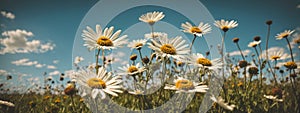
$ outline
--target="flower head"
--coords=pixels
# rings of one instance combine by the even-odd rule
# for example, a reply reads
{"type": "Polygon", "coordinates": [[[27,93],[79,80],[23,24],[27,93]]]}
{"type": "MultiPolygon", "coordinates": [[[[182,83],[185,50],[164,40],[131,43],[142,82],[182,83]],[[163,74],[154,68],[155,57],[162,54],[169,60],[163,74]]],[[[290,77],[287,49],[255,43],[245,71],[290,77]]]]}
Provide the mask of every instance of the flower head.
{"type": "Polygon", "coordinates": [[[143,15],[139,17],[139,20],[149,24],[149,25],[153,25],[158,21],[159,21],[164,18],[165,14],[164,16],[163,12],[159,12],[155,11],[153,12],[149,12],[145,14],[143,14],[143,15]]]}
{"type": "Polygon", "coordinates": [[[76,56],[74,60],[74,64],[77,64],[84,60],[84,58],[80,56],[76,56]]]}
{"type": "Polygon", "coordinates": [[[206,23],[205,25],[202,21],[198,26],[194,26],[188,22],[184,23],[182,23],[181,26],[183,30],[183,32],[184,32],[196,35],[200,37],[205,34],[210,33],[211,29],[212,30],[210,25],[206,23]]]}
{"type": "Polygon", "coordinates": [[[152,43],[148,43],[149,47],[149,48],[153,49],[158,56],[167,57],[169,58],[170,57],[177,59],[181,59],[186,57],[184,56],[188,54],[190,50],[187,48],[188,46],[186,43],[184,46],[185,41],[184,39],[183,41],[181,36],[177,36],[177,37],[170,39],[169,39],[166,37],[160,37],[158,41],[152,40],[152,43]]]}
{"type": "Polygon", "coordinates": [[[210,89],[206,86],[208,85],[200,85],[200,83],[198,83],[191,81],[190,80],[179,77],[178,79],[174,80],[174,85],[166,85],[164,88],[164,89],[177,90],[176,93],[183,92],[199,92],[204,93],[208,91],[206,90],[210,89]]]}
{"type": "Polygon", "coordinates": [[[230,29],[237,27],[238,25],[237,21],[232,20],[230,21],[226,21],[222,19],[222,20],[215,21],[214,25],[218,27],[225,32],[226,32],[230,29]]]}
{"type": "Polygon", "coordinates": [[[85,96],[87,94],[91,94],[92,98],[96,98],[99,93],[102,95],[102,99],[104,99],[106,96],[105,92],[106,93],[107,93],[114,96],[118,96],[117,92],[118,93],[122,93],[123,91],[119,90],[123,87],[119,84],[123,81],[121,79],[120,81],[120,76],[116,76],[114,77],[113,78],[112,73],[107,73],[106,69],[102,67],[100,67],[97,76],[94,72],[90,71],[82,70],[78,73],[80,74],[76,76],[77,83],[82,87],[80,88],[78,88],[84,92],[81,96],[85,96]]]}
{"type": "Polygon", "coordinates": [[[155,32],[151,33],[148,33],[143,36],[147,39],[154,39],[162,37],[167,37],[167,33],[159,32],[155,32]]]}
{"type": "Polygon", "coordinates": [[[286,38],[292,34],[295,30],[285,30],[285,31],[276,35],[276,39],[279,40],[284,39],[282,38],[286,38]]]}
{"type": "Polygon", "coordinates": [[[254,42],[250,42],[248,45],[248,47],[255,47],[261,43],[261,41],[252,41],[254,42]]]}
{"type": "Polygon", "coordinates": [[[186,62],[188,62],[196,66],[201,67],[207,68],[213,70],[217,70],[222,68],[222,64],[220,59],[215,59],[211,60],[204,57],[202,54],[198,53],[194,53],[188,58],[190,59],[186,62]]]}
{"type": "Polygon", "coordinates": [[[146,69],[144,67],[140,67],[140,63],[135,64],[137,65],[131,65],[127,64],[126,66],[120,67],[119,68],[122,72],[118,74],[125,75],[135,75],[139,73],[141,73],[146,69]]]}
{"type": "Polygon", "coordinates": [[[121,32],[121,30],[115,31],[117,32],[113,33],[114,27],[105,28],[103,32],[102,33],[102,29],[100,25],[96,25],[96,29],[95,31],[91,28],[88,26],[87,25],[87,30],[83,30],[82,36],[85,41],[84,47],[85,45],[89,50],[98,49],[117,49],[115,48],[120,47],[124,44],[126,44],[127,40],[126,41],[127,35],[124,35],[120,37],[119,36],[121,32]]]}
{"type": "Polygon", "coordinates": [[[140,49],[146,44],[147,40],[145,39],[141,39],[137,40],[134,40],[128,44],[128,47],[132,48],[130,49],[135,49],[139,50],[140,49]]]}
{"type": "Polygon", "coordinates": [[[225,109],[232,111],[233,111],[233,110],[235,106],[236,105],[230,104],[232,105],[228,105],[228,103],[225,103],[224,99],[223,99],[220,97],[216,98],[214,95],[210,97],[211,99],[212,100],[219,105],[225,109]]]}

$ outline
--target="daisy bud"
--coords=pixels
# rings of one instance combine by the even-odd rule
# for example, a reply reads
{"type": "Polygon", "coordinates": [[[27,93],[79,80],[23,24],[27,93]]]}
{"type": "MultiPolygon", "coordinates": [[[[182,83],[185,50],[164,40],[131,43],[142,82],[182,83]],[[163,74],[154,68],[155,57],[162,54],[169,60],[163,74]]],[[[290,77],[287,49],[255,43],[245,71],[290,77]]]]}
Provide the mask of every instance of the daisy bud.
{"type": "Polygon", "coordinates": [[[239,42],[239,38],[234,38],[231,40],[235,43],[238,43],[239,42]]]}
{"type": "Polygon", "coordinates": [[[287,68],[290,69],[296,69],[297,68],[297,64],[296,63],[291,61],[292,62],[287,62],[283,65],[287,68]]]}
{"type": "Polygon", "coordinates": [[[248,65],[247,61],[243,60],[239,61],[238,65],[242,68],[246,67],[248,65]]]}
{"type": "Polygon", "coordinates": [[[259,70],[258,69],[257,67],[250,67],[248,70],[249,73],[255,75],[257,75],[259,70]]]}
{"type": "Polygon", "coordinates": [[[270,20],[266,21],[267,26],[268,25],[271,25],[272,24],[272,20],[270,20]]]}
{"type": "Polygon", "coordinates": [[[76,92],[75,85],[73,83],[69,83],[69,85],[68,83],[65,89],[64,88],[64,93],[67,95],[74,95],[76,92]]]}
{"type": "Polygon", "coordinates": [[[135,54],[134,54],[130,56],[130,60],[135,61],[137,59],[137,55],[135,54]]]}
{"type": "Polygon", "coordinates": [[[149,64],[149,60],[150,61],[148,57],[147,56],[144,58],[142,58],[143,63],[147,64],[148,62],[149,64]]]}
{"type": "Polygon", "coordinates": [[[259,36],[255,36],[254,39],[254,41],[260,41],[261,39],[261,37],[259,36]]]}

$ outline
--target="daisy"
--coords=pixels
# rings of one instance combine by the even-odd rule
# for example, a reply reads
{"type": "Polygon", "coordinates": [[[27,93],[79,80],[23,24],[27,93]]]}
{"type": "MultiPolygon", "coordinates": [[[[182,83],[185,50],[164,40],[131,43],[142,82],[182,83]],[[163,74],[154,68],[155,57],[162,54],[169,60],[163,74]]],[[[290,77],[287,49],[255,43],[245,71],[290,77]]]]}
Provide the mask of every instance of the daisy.
{"type": "Polygon", "coordinates": [[[276,35],[276,39],[279,40],[284,39],[282,38],[286,38],[292,34],[295,30],[285,30],[285,31],[276,35]]]}
{"type": "Polygon", "coordinates": [[[222,20],[215,21],[214,25],[218,27],[225,32],[226,32],[230,29],[237,27],[238,25],[237,21],[232,20],[230,21],[226,21],[222,19],[222,20]]]}
{"type": "Polygon", "coordinates": [[[179,78],[174,80],[174,84],[176,85],[166,85],[164,88],[164,89],[177,90],[176,93],[183,92],[192,93],[197,92],[204,93],[208,91],[206,90],[210,89],[206,86],[208,85],[200,85],[200,83],[193,82],[187,79],[186,79],[179,77],[179,78]]]}
{"type": "Polygon", "coordinates": [[[267,56],[266,55],[266,51],[265,51],[261,52],[264,53],[259,57],[264,58],[268,57],[268,58],[273,61],[283,60],[289,58],[289,54],[285,53],[284,54],[284,50],[283,48],[273,47],[275,48],[271,48],[267,50],[268,52],[268,56],[267,56]]]}
{"type": "Polygon", "coordinates": [[[252,41],[254,42],[250,42],[248,45],[248,47],[255,47],[261,43],[261,41],[252,41]]]}
{"type": "Polygon", "coordinates": [[[182,23],[181,26],[183,30],[183,32],[184,32],[196,35],[200,37],[205,34],[210,33],[211,29],[212,30],[210,25],[206,23],[205,25],[202,21],[198,26],[194,26],[188,22],[184,23],[182,23]]]}
{"type": "Polygon", "coordinates": [[[128,47],[132,48],[130,49],[135,49],[139,50],[146,44],[147,40],[145,39],[140,39],[138,40],[134,40],[128,44],[128,47]]]}
{"type": "Polygon", "coordinates": [[[216,98],[214,95],[210,97],[211,99],[212,100],[218,104],[225,109],[232,111],[233,111],[233,110],[235,106],[236,105],[230,104],[232,105],[228,105],[228,103],[225,103],[224,99],[223,99],[220,97],[216,98]]]}
{"type": "Polygon", "coordinates": [[[127,35],[124,35],[120,37],[119,36],[121,32],[121,30],[119,30],[114,33],[113,34],[114,27],[105,28],[103,32],[101,26],[97,24],[96,26],[96,30],[94,31],[93,29],[88,26],[87,25],[87,30],[83,30],[82,36],[85,41],[84,47],[85,45],[90,51],[94,49],[109,49],[107,50],[113,49],[117,49],[115,48],[120,47],[124,44],[126,44],[127,40],[126,41],[127,35]]]}
{"type": "Polygon", "coordinates": [[[133,91],[128,91],[128,93],[135,95],[140,95],[144,94],[144,91],[138,89],[133,91]]]}
{"type": "Polygon", "coordinates": [[[159,21],[164,18],[165,14],[164,16],[163,12],[159,12],[155,11],[153,12],[149,12],[145,14],[143,14],[143,15],[139,17],[139,20],[144,22],[147,23],[152,26],[153,24],[154,26],[155,22],[159,21]]]}
{"type": "Polygon", "coordinates": [[[186,56],[190,51],[187,44],[185,45],[184,46],[185,41],[184,39],[183,41],[181,36],[174,37],[176,38],[169,39],[165,36],[160,38],[159,38],[158,42],[154,40],[151,41],[154,43],[148,43],[149,47],[150,48],[154,50],[155,50],[156,55],[164,57],[168,57],[168,58],[172,57],[178,60],[182,59],[180,58],[185,58],[185,54],[186,56]]]}
{"type": "Polygon", "coordinates": [[[202,54],[198,53],[194,53],[188,58],[190,59],[186,62],[190,62],[189,63],[199,67],[202,67],[207,68],[211,70],[215,70],[220,69],[222,68],[222,64],[220,59],[208,60],[210,59],[205,58],[202,54]]]}
{"type": "Polygon", "coordinates": [[[143,67],[139,67],[140,65],[140,63],[135,64],[137,65],[131,65],[127,64],[126,66],[120,67],[119,68],[122,72],[118,74],[123,75],[135,75],[139,73],[141,73],[146,69],[143,67]]]}
{"type": "Polygon", "coordinates": [[[81,96],[85,96],[87,94],[91,94],[92,98],[96,98],[98,94],[101,94],[103,96],[100,98],[104,99],[106,96],[105,92],[113,96],[118,96],[117,92],[118,93],[122,93],[123,91],[119,90],[123,87],[121,85],[122,79],[121,81],[120,76],[116,76],[114,77],[113,78],[112,73],[108,73],[105,68],[101,67],[100,66],[98,74],[95,73],[91,71],[87,71],[83,70],[79,72],[79,75],[75,78],[77,82],[77,83],[82,87],[78,89],[81,89],[83,93],[82,94],[81,96]]]}
{"type": "Polygon", "coordinates": [[[278,99],[277,96],[269,95],[263,95],[265,98],[279,102],[283,102],[283,99],[278,99]]]}
{"type": "Polygon", "coordinates": [[[7,101],[0,100],[0,105],[4,105],[12,107],[16,106],[12,103],[7,101]]]}
{"type": "Polygon", "coordinates": [[[84,60],[84,58],[79,56],[76,56],[74,60],[74,64],[77,64],[84,60]]]}
{"type": "Polygon", "coordinates": [[[167,37],[167,33],[161,32],[154,32],[152,33],[148,33],[143,36],[147,39],[154,39],[162,37],[167,37]]]}

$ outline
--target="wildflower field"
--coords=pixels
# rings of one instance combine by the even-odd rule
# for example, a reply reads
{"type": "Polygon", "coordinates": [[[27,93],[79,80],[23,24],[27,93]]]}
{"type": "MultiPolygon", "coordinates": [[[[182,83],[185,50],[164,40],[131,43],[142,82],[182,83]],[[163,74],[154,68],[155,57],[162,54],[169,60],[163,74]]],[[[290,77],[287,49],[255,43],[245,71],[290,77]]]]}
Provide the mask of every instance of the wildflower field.
{"type": "MultiPolygon", "coordinates": [[[[156,27],[158,23],[169,16],[161,11],[149,11],[135,18],[149,28],[149,32],[144,34],[144,37],[132,40],[132,36],[124,34],[122,29],[117,29],[113,26],[108,26],[97,24],[90,26],[85,26],[80,33],[80,39],[84,43],[81,45],[75,45],[84,47],[86,51],[92,53],[92,62],[84,63],[87,58],[80,56],[73,56],[73,70],[68,73],[61,73],[56,77],[50,77],[48,72],[41,75],[44,79],[40,80],[41,84],[34,83],[29,86],[24,86],[22,90],[14,90],[18,87],[8,87],[9,82],[16,84],[22,81],[14,80],[14,76],[7,75],[5,79],[0,82],[0,113],[92,113],[112,112],[116,113],[131,112],[144,112],[171,113],[175,112],[194,113],[198,112],[217,113],[300,113],[300,64],[298,56],[300,52],[300,31],[295,28],[291,28],[272,35],[272,25],[276,23],[271,20],[267,20],[261,24],[261,30],[265,31],[265,35],[258,36],[254,36],[252,41],[245,45],[240,44],[243,38],[235,37],[228,37],[228,34],[235,32],[234,29],[239,29],[239,23],[238,19],[224,19],[216,20],[212,23],[204,22],[193,23],[189,21],[180,23],[180,32],[188,36],[188,40],[182,36],[174,36],[162,31],[157,31],[156,27]],[[116,51],[122,48],[126,48],[131,51],[126,58],[127,63],[119,64],[114,63],[118,55],[116,51]],[[216,41],[216,45],[208,45],[209,49],[203,50],[201,44],[197,43],[205,40],[207,38],[216,38],[222,40],[216,41]],[[237,55],[233,56],[226,51],[225,46],[225,40],[231,40],[231,44],[235,49],[237,55]],[[279,41],[282,43],[286,43],[287,47],[275,47],[269,46],[271,41],[279,41]],[[208,37],[207,35],[213,33],[214,29],[221,33],[220,37],[208,37]],[[242,49],[246,46],[251,50],[253,54],[249,54],[242,49]],[[212,49],[216,50],[212,54],[212,49]],[[113,68],[115,64],[118,68],[113,68]]],[[[4,32],[2,36],[9,36],[14,32],[4,32]]]]}

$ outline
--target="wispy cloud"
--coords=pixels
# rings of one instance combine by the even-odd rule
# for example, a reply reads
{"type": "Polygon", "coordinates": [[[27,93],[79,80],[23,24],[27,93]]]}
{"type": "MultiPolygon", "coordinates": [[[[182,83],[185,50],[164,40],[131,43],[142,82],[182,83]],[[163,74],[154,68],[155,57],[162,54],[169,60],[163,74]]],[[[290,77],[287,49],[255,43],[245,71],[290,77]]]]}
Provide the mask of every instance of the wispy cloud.
{"type": "Polygon", "coordinates": [[[2,33],[2,36],[6,38],[0,39],[0,46],[2,46],[2,48],[0,50],[0,54],[4,54],[9,53],[13,54],[18,53],[33,53],[31,52],[38,53],[43,53],[54,49],[55,45],[55,44],[49,42],[47,43],[43,43],[39,40],[28,40],[29,37],[33,37],[34,35],[32,32],[24,30],[17,29],[17,30],[6,31],[2,33]]]}
{"type": "Polygon", "coordinates": [[[56,69],[56,67],[52,65],[48,65],[47,68],[48,69],[56,69]]]}
{"type": "Polygon", "coordinates": [[[4,76],[10,74],[5,70],[0,69],[0,76],[4,76]]]}
{"type": "Polygon", "coordinates": [[[58,64],[59,62],[59,60],[53,60],[53,64],[58,64]]]}
{"type": "Polygon", "coordinates": [[[6,18],[10,19],[14,19],[15,17],[15,15],[13,13],[5,11],[1,11],[1,15],[5,17],[6,18]]]}
{"type": "Polygon", "coordinates": [[[19,60],[13,61],[11,63],[16,65],[19,66],[31,66],[36,65],[39,63],[36,61],[30,61],[29,59],[25,58],[19,60]]]}
{"type": "MultiPolygon", "coordinates": [[[[233,51],[227,54],[231,55],[229,56],[234,56],[241,55],[240,52],[241,51],[233,51]]],[[[242,50],[243,55],[247,55],[252,51],[248,49],[247,49],[243,51],[242,50]]]]}
{"type": "Polygon", "coordinates": [[[56,70],[54,71],[49,73],[49,76],[58,75],[60,74],[60,72],[56,70]]]}
{"type": "Polygon", "coordinates": [[[300,8],[300,4],[296,6],[298,7],[296,8],[300,8]]]}

